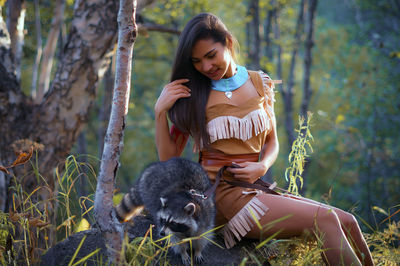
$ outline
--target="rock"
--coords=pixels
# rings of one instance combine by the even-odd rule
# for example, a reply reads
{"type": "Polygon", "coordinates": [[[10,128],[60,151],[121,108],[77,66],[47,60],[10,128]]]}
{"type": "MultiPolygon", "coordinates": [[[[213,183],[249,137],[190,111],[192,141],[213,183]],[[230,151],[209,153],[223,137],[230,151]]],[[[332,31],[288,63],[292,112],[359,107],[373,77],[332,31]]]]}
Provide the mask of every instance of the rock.
{"type": "Polygon", "coordinates": [[[79,261],[80,259],[93,252],[98,248],[101,248],[98,252],[87,260],[87,265],[99,265],[101,261],[105,262],[106,254],[106,249],[104,241],[99,230],[97,229],[92,229],[90,230],[84,231],[77,233],[58,243],[53,247],[51,248],[42,256],[40,265],[46,266],[67,265],[69,264],[83,237],[86,235],[86,238],[83,243],[74,261],[75,262],[79,261]]]}
{"type": "MultiPolygon", "coordinates": [[[[87,261],[87,265],[96,265],[103,264],[107,261],[106,256],[106,251],[104,242],[98,229],[92,229],[87,231],[83,231],[73,235],[51,248],[42,256],[41,265],[68,265],[83,236],[87,236],[77,256],[74,261],[75,262],[99,248],[101,249],[99,252],[87,261]]],[[[207,246],[203,252],[204,262],[200,265],[207,265],[211,266],[218,265],[238,265],[246,255],[242,247],[247,247],[247,251],[253,251],[255,241],[249,240],[243,240],[237,245],[231,249],[221,248],[211,243],[207,246]]],[[[131,240],[137,237],[143,237],[153,222],[149,217],[143,216],[137,216],[132,223],[125,223],[124,226],[130,240],[131,240]]],[[[182,264],[180,256],[175,254],[172,251],[167,253],[167,259],[171,265],[180,265],[182,264]]],[[[223,239],[217,235],[213,240],[224,248],[223,239]]],[[[268,263],[264,265],[269,265],[268,263]]]]}

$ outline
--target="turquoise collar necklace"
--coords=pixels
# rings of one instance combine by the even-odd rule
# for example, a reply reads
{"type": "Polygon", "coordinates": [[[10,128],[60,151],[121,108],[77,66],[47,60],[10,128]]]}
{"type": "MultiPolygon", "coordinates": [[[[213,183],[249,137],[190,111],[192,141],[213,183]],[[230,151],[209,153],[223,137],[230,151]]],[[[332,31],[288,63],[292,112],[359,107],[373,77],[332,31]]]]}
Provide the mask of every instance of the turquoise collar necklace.
{"type": "Polygon", "coordinates": [[[212,89],[215,90],[224,92],[226,97],[231,100],[232,95],[232,91],[233,91],[240,87],[247,81],[248,77],[248,73],[246,68],[242,66],[237,65],[237,72],[231,77],[226,79],[214,80],[211,81],[212,89]]]}

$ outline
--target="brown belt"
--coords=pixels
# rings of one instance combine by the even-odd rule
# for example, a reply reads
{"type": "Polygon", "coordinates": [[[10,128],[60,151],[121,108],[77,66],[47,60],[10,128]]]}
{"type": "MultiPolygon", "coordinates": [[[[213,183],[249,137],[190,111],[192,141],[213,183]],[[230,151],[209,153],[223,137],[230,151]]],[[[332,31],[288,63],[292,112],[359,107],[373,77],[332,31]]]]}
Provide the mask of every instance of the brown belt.
{"type": "Polygon", "coordinates": [[[257,162],[259,159],[259,153],[243,154],[232,155],[228,155],[222,152],[214,151],[202,151],[200,154],[199,162],[204,166],[220,166],[218,167],[227,166],[231,166],[233,162],[237,163],[248,162],[257,162]]]}
{"type": "MultiPolygon", "coordinates": [[[[257,162],[259,159],[259,154],[257,153],[250,154],[228,155],[224,153],[215,151],[201,151],[199,161],[203,166],[216,166],[220,167],[220,168],[216,176],[215,182],[213,186],[205,192],[205,196],[210,196],[214,192],[220,181],[222,181],[234,186],[237,186],[247,188],[258,189],[271,194],[279,195],[281,194],[271,189],[275,187],[271,184],[260,179],[256,180],[256,182],[250,183],[242,181],[228,180],[224,179],[223,175],[226,168],[232,166],[232,162],[240,163],[245,162],[257,162]]],[[[286,192],[284,189],[276,188],[282,191],[286,192]]]]}

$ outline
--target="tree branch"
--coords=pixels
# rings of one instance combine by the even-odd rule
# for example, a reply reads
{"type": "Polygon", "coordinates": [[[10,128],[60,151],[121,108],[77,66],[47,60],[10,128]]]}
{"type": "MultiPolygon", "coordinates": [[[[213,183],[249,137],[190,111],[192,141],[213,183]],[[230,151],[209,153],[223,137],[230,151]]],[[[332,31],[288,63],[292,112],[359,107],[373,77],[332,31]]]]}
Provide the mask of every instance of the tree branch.
{"type": "Polygon", "coordinates": [[[138,30],[140,34],[145,33],[149,31],[153,31],[167,33],[178,35],[180,35],[181,31],[176,29],[172,28],[157,24],[151,23],[141,23],[143,24],[138,24],[138,30]]]}
{"type": "Polygon", "coordinates": [[[119,253],[122,247],[122,241],[123,233],[122,228],[113,211],[113,194],[119,162],[119,158],[123,145],[123,137],[126,117],[128,110],[131,80],[132,56],[133,47],[137,34],[137,27],[135,22],[136,0],[120,0],[120,5],[118,15],[118,41],[116,65],[116,73],[112,106],[109,124],[107,129],[97,185],[94,206],[94,214],[102,232],[105,237],[106,245],[108,249],[109,258],[114,262],[118,263],[120,258],[119,253]]]}

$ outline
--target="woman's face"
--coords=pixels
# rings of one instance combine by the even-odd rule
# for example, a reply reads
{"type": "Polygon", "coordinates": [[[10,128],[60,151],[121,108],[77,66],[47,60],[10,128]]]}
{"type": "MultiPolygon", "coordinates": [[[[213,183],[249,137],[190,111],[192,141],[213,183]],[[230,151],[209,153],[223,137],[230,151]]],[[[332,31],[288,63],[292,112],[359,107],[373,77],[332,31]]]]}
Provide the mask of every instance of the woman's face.
{"type": "Polygon", "coordinates": [[[222,78],[227,78],[233,76],[232,62],[233,60],[229,49],[220,42],[216,42],[212,39],[207,39],[203,40],[198,40],[195,44],[192,50],[192,55],[191,57],[193,65],[197,71],[204,75],[213,80],[218,80],[222,78]]]}

